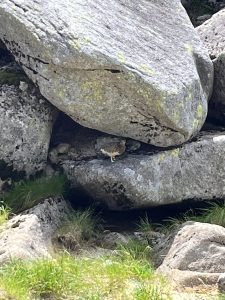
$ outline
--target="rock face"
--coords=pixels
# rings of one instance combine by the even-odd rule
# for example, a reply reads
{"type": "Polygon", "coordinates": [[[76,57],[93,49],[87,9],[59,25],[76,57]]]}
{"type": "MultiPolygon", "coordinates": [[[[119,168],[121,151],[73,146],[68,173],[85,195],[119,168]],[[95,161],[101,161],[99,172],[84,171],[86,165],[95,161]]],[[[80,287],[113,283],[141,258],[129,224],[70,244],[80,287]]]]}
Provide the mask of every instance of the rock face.
{"type": "Polygon", "coordinates": [[[57,107],[82,125],[112,134],[131,138],[155,145],[164,146],[181,144],[197,133],[203,124],[207,113],[207,100],[211,90],[213,73],[212,64],[179,0],[162,0],[154,1],[140,0],[137,5],[130,1],[111,0],[107,1],[98,0],[68,1],[51,0],[47,1],[17,0],[2,0],[0,4],[0,37],[12,52],[27,74],[39,87],[42,94],[57,107]]]}
{"type": "Polygon", "coordinates": [[[193,142],[184,145],[180,148],[164,151],[150,155],[133,155],[127,154],[127,156],[119,158],[112,164],[108,158],[104,160],[99,159],[76,163],[70,161],[64,162],[63,166],[66,174],[73,184],[75,188],[82,188],[93,198],[106,204],[109,208],[119,210],[155,206],[172,203],[176,203],[189,199],[203,199],[224,198],[225,194],[224,184],[225,176],[225,135],[217,134],[205,135],[193,142]]]}
{"type": "Polygon", "coordinates": [[[0,236],[0,264],[13,258],[30,259],[45,257],[50,257],[49,251],[51,247],[51,238],[56,229],[58,228],[63,218],[70,212],[66,202],[61,198],[56,198],[54,199],[50,198],[39,204],[33,208],[26,211],[25,212],[14,217],[1,227],[0,236]]]}
{"type": "Polygon", "coordinates": [[[225,42],[224,38],[225,32],[225,8],[214,15],[211,19],[207,21],[196,29],[205,45],[208,48],[211,58],[214,59],[214,67],[215,73],[213,93],[212,98],[210,102],[211,109],[213,114],[218,116],[222,114],[223,119],[224,121],[225,107],[225,42]]]}
{"type": "Polygon", "coordinates": [[[1,127],[0,136],[0,162],[3,161],[8,164],[13,166],[13,169],[19,171],[25,171],[27,176],[43,169],[46,164],[49,144],[55,111],[51,105],[46,102],[43,98],[32,91],[25,82],[21,83],[20,88],[12,85],[6,85],[0,86],[0,129],[1,127]]]}
{"type": "Polygon", "coordinates": [[[201,284],[205,281],[206,284],[212,283],[216,284],[219,275],[225,271],[225,228],[217,225],[204,223],[192,222],[189,221],[183,224],[176,232],[171,234],[168,240],[163,241],[156,246],[154,250],[157,257],[163,261],[161,265],[159,266],[158,271],[165,273],[173,274],[174,280],[177,276],[179,281],[183,280],[187,285],[192,285],[201,284]]]}
{"type": "MultiPolygon", "coordinates": [[[[225,273],[225,229],[224,227],[212,224],[193,222],[185,222],[182,226],[176,233],[171,244],[168,252],[166,256],[164,257],[163,262],[159,269],[168,268],[173,269],[177,269],[183,271],[192,271],[214,273],[225,273]]],[[[158,255],[160,256],[160,251],[158,251],[158,255]]]]}

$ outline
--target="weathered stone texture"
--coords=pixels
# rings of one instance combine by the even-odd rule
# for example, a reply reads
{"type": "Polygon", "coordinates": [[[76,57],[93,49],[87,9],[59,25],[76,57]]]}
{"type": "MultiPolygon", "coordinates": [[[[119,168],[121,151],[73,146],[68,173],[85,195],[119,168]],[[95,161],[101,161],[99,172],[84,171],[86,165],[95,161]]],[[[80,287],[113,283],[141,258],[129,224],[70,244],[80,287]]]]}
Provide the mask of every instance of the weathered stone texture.
{"type": "Polygon", "coordinates": [[[2,0],[0,4],[0,36],[29,76],[39,87],[42,94],[52,103],[82,125],[119,136],[128,137],[148,143],[161,146],[165,146],[181,144],[199,131],[205,120],[207,113],[207,100],[211,91],[213,74],[212,64],[179,0],[161,0],[155,1],[139,0],[138,4],[133,1],[126,1],[112,0],[108,1],[96,0],[71,1],[49,0],[23,0],[2,0]]]}

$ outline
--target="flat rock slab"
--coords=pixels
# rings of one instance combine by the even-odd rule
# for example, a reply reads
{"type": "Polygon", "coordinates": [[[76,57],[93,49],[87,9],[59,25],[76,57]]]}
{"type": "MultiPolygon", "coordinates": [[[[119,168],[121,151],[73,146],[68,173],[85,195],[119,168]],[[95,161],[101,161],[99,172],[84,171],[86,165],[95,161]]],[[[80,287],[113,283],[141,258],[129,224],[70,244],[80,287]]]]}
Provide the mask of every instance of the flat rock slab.
{"type": "Polygon", "coordinates": [[[33,208],[28,210],[23,213],[16,216],[11,219],[4,225],[0,229],[0,263],[3,263],[13,258],[26,259],[33,259],[47,257],[51,257],[50,251],[52,246],[51,241],[53,234],[59,226],[70,210],[64,199],[60,198],[50,198],[39,204],[33,208]]]}
{"type": "Polygon", "coordinates": [[[120,210],[157,206],[165,204],[176,203],[190,199],[202,200],[225,197],[225,189],[224,185],[225,177],[225,136],[221,132],[217,134],[206,134],[197,140],[186,144],[179,148],[160,152],[152,155],[129,155],[119,158],[113,163],[108,159],[98,159],[76,163],[72,161],[65,161],[63,164],[64,171],[75,188],[85,190],[95,201],[103,203],[111,209],[120,210]]]}
{"type": "Polygon", "coordinates": [[[0,4],[0,37],[12,52],[27,74],[39,87],[42,94],[57,107],[82,125],[108,133],[129,138],[164,147],[183,143],[199,131],[205,120],[207,113],[207,100],[211,92],[213,77],[213,71],[212,64],[182,5],[179,0],[159,0],[155,1],[141,0],[136,3],[132,1],[118,0],[85,0],[65,1],[58,0],[38,1],[28,0],[2,0],[0,4]]]}

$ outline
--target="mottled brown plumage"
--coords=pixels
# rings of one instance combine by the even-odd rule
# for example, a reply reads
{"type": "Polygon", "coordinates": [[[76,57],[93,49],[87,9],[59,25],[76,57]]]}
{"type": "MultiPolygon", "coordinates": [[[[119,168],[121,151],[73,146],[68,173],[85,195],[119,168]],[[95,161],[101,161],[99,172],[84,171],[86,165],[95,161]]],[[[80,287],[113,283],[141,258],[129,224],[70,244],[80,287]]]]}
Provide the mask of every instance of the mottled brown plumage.
{"type": "Polygon", "coordinates": [[[111,142],[106,144],[100,149],[103,154],[110,157],[111,158],[111,162],[113,162],[115,161],[115,157],[121,155],[125,152],[126,148],[126,140],[122,140],[118,142],[111,142]]]}

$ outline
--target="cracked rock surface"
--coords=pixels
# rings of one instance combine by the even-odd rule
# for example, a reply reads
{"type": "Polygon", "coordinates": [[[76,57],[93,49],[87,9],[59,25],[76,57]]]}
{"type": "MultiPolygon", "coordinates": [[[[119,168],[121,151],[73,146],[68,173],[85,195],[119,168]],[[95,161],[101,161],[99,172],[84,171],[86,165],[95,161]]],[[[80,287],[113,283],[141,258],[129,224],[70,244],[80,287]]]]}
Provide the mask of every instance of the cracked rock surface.
{"type": "Polygon", "coordinates": [[[108,1],[96,0],[70,1],[50,0],[46,1],[36,0],[2,0],[0,4],[0,37],[16,58],[27,74],[39,87],[42,94],[51,102],[62,111],[84,126],[102,131],[107,133],[130,138],[162,147],[181,144],[197,133],[203,124],[207,114],[207,101],[211,91],[213,73],[212,64],[195,31],[180,0],[164,0],[154,1],[140,0],[137,4],[132,1],[126,1],[112,0],[108,1]]]}

